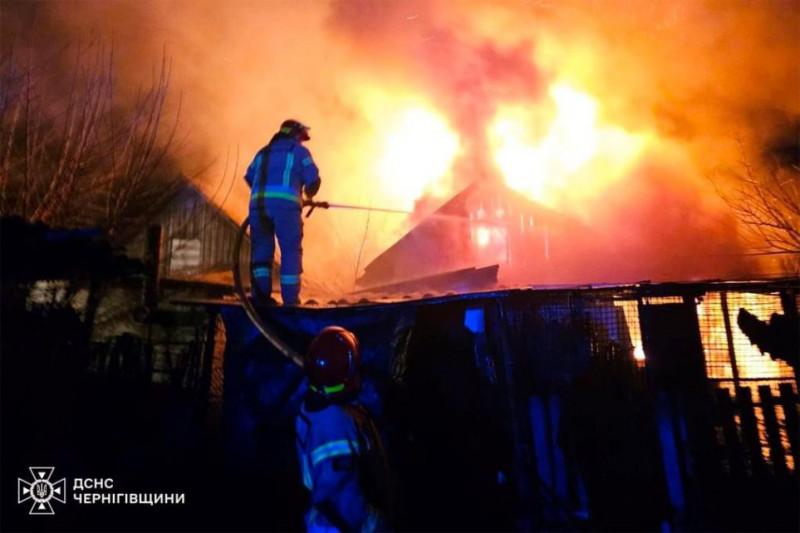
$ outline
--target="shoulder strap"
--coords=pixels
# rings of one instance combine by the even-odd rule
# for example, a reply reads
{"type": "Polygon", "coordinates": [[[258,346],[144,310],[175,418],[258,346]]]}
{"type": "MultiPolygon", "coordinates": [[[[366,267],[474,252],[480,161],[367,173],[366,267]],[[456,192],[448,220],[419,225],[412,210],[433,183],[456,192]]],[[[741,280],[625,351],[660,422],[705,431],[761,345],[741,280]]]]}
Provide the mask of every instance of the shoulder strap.
{"type": "MultiPolygon", "coordinates": [[[[267,182],[267,174],[272,146],[272,140],[268,145],[264,146],[259,152],[262,157],[261,164],[259,168],[259,173],[258,180],[259,178],[260,191],[266,190],[267,182]]],[[[265,196],[263,193],[258,196],[258,212],[263,214],[266,210],[265,207],[265,196]]]]}

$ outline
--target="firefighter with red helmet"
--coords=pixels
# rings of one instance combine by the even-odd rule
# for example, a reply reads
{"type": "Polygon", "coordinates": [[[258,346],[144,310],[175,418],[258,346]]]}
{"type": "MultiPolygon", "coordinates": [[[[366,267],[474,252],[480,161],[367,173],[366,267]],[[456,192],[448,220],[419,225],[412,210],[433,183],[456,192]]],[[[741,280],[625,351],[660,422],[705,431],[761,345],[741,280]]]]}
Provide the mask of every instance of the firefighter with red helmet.
{"type": "Polygon", "coordinates": [[[319,189],[321,182],[318,169],[309,151],[302,143],[309,140],[309,127],[295,120],[284,121],[269,143],[257,153],[247,170],[245,179],[251,190],[249,217],[251,228],[251,291],[257,300],[272,302],[272,273],[276,237],[281,251],[281,268],[280,277],[281,293],[284,305],[295,305],[299,303],[300,281],[302,270],[302,245],[303,229],[301,212],[303,195],[311,199],[319,189]]]}
{"type": "Polygon", "coordinates": [[[374,531],[387,529],[387,516],[389,473],[382,442],[370,415],[357,399],[360,386],[361,355],[358,340],[352,332],[338,326],[330,326],[322,330],[312,341],[305,358],[305,369],[308,379],[308,389],[296,421],[296,443],[304,484],[310,492],[310,507],[305,517],[307,531],[374,531]]]}

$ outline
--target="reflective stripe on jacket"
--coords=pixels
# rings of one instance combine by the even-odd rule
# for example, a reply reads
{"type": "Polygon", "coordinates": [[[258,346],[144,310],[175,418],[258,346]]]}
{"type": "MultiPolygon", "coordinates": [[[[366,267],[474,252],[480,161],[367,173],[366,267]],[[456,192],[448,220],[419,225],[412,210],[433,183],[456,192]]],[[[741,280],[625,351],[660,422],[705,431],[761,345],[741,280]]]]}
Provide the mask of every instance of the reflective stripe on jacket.
{"type": "Polygon", "coordinates": [[[297,449],[304,484],[311,494],[311,505],[306,517],[307,531],[359,531],[370,532],[386,526],[383,514],[371,503],[365,487],[362,457],[371,450],[382,449],[379,443],[373,443],[360,426],[362,422],[356,410],[364,408],[332,404],[318,411],[307,410],[304,402],[296,421],[297,449]]]}
{"type": "Polygon", "coordinates": [[[251,205],[262,199],[267,201],[266,206],[276,202],[289,202],[300,205],[302,192],[304,187],[313,189],[315,184],[319,179],[319,173],[308,149],[301,144],[290,138],[279,138],[271,142],[257,153],[247,170],[245,180],[251,188],[251,205]]]}

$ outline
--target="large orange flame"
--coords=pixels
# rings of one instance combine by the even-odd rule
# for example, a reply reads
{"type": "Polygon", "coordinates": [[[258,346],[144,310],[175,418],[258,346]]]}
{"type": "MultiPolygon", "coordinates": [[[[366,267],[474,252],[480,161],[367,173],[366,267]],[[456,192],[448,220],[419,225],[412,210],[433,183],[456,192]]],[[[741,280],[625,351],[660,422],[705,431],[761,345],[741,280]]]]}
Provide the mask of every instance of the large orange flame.
{"type": "MultiPolygon", "coordinates": [[[[542,105],[500,105],[485,133],[494,162],[510,187],[545,205],[580,212],[579,205],[624,175],[646,145],[646,135],[628,133],[621,128],[602,123],[599,118],[601,106],[595,98],[564,83],[554,83],[549,90],[549,101],[542,105]]],[[[391,95],[376,91],[362,90],[361,102],[365,115],[381,117],[373,124],[378,139],[374,167],[383,198],[391,198],[394,206],[408,209],[423,195],[444,198],[453,193],[453,165],[459,156],[468,157],[475,154],[464,154],[460,136],[455,132],[445,116],[421,98],[391,95]]]]}
{"type": "Polygon", "coordinates": [[[448,193],[451,167],[459,148],[459,138],[450,128],[442,116],[429,109],[421,107],[410,107],[399,111],[386,122],[383,148],[378,165],[379,173],[384,183],[393,194],[402,195],[404,203],[409,207],[413,206],[413,201],[424,193],[440,197],[448,193]]]}
{"type": "Polygon", "coordinates": [[[565,206],[570,201],[585,200],[621,177],[645,146],[645,136],[628,133],[618,127],[600,124],[599,117],[600,103],[591,96],[563,83],[554,83],[549,90],[552,107],[546,110],[516,106],[504,106],[498,110],[488,132],[495,162],[510,187],[545,205],[556,208],[565,206]],[[542,131],[543,135],[537,138],[536,131],[542,131]]]}
{"type": "Polygon", "coordinates": [[[461,150],[460,138],[448,122],[446,117],[423,98],[398,89],[382,90],[373,84],[372,88],[359,88],[356,94],[363,114],[370,118],[374,138],[365,146],[371,146],[371,150],[359,152],[355,167],[362,167],[366,163],[374,176],[377,195],[388,207],[411,210],[415,201],[424,195],[445,197],[452,192],[452,165],[461,150]]]}

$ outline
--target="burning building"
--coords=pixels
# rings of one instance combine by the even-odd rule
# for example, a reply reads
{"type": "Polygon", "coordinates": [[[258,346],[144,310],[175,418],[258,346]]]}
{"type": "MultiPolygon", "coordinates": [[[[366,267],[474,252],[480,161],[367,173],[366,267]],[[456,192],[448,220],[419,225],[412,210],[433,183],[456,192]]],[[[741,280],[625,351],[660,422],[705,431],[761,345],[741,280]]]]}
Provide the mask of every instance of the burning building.
{"type": "Polygon", "coordinates": [[[554,268],[576,256],[576,251],[569,246],[569,235],[576,233],[587,234],[592,231],[577,220],[560,214],[527,198],[501,183],[479,180],[468,186],[422,220],[410,231],[366,266],[364,274],[358,280],[359,288],[366,289],[389,285],[422,288],[432,281],[430,277],[451,274],[445,285],[458,289],[485,285],[492,280],[485,275],[487,271],[496,274],[499,266],[505,281],[520,277],[523,272],[541,282],[553,280],[554,268]]]}

